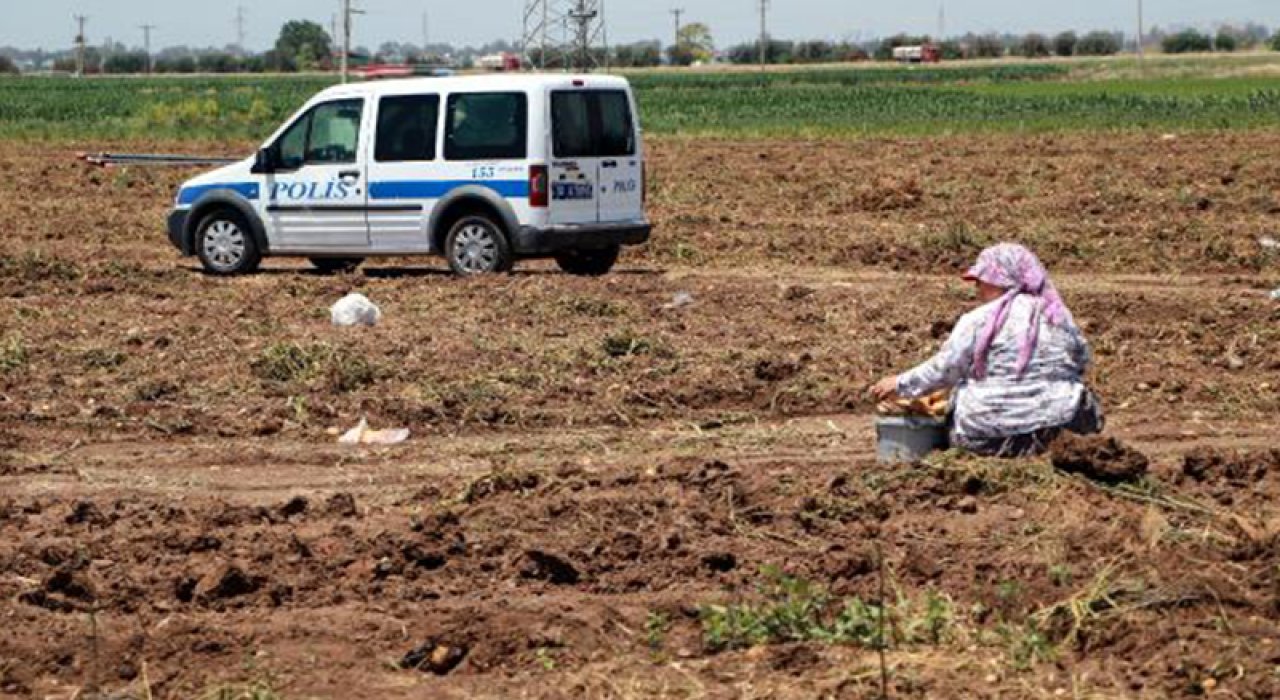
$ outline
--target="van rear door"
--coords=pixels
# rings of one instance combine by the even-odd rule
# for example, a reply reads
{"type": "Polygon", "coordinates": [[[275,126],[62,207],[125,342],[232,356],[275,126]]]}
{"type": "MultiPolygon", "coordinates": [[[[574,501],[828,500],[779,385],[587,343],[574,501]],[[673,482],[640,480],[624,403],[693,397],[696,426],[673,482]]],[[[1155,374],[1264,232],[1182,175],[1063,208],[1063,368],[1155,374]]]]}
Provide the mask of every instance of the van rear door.
{"type": "Polygon", "coordinates": [[[598,180],[600,167],[592,131],[592,102],[587,91],[558,91],[551,92],[552,148],[552,162],[549,170],[550,192],[549,218],[551,224],[584,224],[598,222],[598,180]]]}
{"type": "Polygon", "coordinates": [[[633,221],[643,217],[642,166],[632,103],[629,94],[621,89],[595,92],[596,117],[598,121],[597,150],[600,157],[599,192],[599,222],[633,221]]]}
{"type": "Polygon", "coordinates": [[[552,114],[553,156],[551,172],[551,223],[585,223],[631,221],[643,218],[642,183],[642,163],[631,95],[624,89],[597,90],[582,89],[578,90],[556,90],[551,93],[552,114]]]}

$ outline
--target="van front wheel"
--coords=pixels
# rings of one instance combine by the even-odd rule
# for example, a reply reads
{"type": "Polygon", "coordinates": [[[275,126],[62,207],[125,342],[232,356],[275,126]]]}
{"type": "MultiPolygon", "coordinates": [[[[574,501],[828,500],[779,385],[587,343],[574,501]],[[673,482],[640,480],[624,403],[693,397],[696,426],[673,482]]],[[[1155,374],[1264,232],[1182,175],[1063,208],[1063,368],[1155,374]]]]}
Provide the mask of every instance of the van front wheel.
{"type": "Polygon", "coordinates": [[[578,250],[566,251],[556,254],[555,259],[560,268],[566,273],[583,276],[601,276],[609,273],[619,257],[620,246],[612,246],[607,248],[596,250],[578,250]]]}
{"type": "Polygon", "coordinates": [[[501,228],[485,215],[469,215],[461,218],[451,226],[445,242],[445,253],[451,269],[456,275],[465,276],[509,272],[515,262],[509,244],[501,228]]]}
{"type": "Polygon", "coordinates": [[[233,275],[250,273],[256,270],[261,260],[261,255],[247,223],[239,213],[229,209],[217,209],[203,218],[196,229],[195,244],[197,256],[206,272],[217,275],[233,275]]]}

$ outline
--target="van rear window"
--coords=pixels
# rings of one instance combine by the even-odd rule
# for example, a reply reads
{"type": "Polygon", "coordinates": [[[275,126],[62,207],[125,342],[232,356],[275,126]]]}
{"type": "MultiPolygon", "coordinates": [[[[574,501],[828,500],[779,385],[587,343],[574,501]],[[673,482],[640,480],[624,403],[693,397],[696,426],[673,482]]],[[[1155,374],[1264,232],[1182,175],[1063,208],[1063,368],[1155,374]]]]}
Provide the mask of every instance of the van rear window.
{"type": "Polygon", "coordinates": [[[437,95],[384,96],[379,104],[375,154],[375,159],[381,162],[430,161],[435,159],[435,147],[440,100],[437,95]]]}
{"type": "Polygon", "coordinates": [[[625,91],[557,91],[552,93],[553,148],[556,158],[611,157],[635,155],[635,133],[628,96],[625,91]]]}
{"type": "Polygon", "coordinates": [[[524,93],[462,93],[450,95],[448,99],[445,151],[445,159],[453,161],[525,159],[527,149],[527,100],[524,93]]]}

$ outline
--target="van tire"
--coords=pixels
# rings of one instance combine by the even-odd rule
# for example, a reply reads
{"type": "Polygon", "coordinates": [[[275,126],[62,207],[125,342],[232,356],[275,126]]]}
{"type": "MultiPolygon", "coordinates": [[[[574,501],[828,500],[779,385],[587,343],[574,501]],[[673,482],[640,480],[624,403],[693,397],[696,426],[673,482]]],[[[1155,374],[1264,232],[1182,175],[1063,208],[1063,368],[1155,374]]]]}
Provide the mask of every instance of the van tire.
{"type": "Polygon", "coordinates": [[[313,257],[308,259],[312,266],[322,273],[331,273],[350,272],[356,270],[366,259],[359,257],[313,257]]]}
{"type": "Polygon", "coordinates": [[[578,250],[564,251],[556,254],[555,259],[561,270],[572,275],[587,276],[601,276],[609,273],[615,264],[620,254],[620,246],[616,246],[595,250],[578,250]]]}
{"type": "Polygon", "coordinates": [[[458,276],[471,276],[509,272],[515,264],[509,241],[501,226],[485,214],[469,214],[457,220],[450,228],[445,240],[444,253],[452,271],[458,276]]]}
{"type": "Polygon", "coordinates": [[[193,243],[197,255],[206,273],[221,276],[248,274],[258,270],[262,257],[249,224],[241,214],[233,209],[220,207],[213,210],[203,217],[196,228],[193,243]]]}

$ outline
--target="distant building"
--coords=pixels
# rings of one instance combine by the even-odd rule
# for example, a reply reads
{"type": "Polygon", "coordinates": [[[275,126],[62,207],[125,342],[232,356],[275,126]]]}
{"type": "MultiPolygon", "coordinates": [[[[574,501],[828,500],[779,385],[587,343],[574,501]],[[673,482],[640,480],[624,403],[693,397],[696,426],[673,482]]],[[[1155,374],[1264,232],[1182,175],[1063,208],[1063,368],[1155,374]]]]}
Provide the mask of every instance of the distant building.
{"type": "Polygon", "coordinates": [[[476,67],[484,70],[499,71],[517,71],[521,69],[522,65],[520,55],[508,52],[501,52],[482,56],[476,60],[476,67]]]}
{"type": "Polygon", "coordinates": [[[939,48],[932,44],[923,44],[925,45],[900,46],[893,48],[893,60],[903,63],[939,63],[941,59],[939,48]]]}

